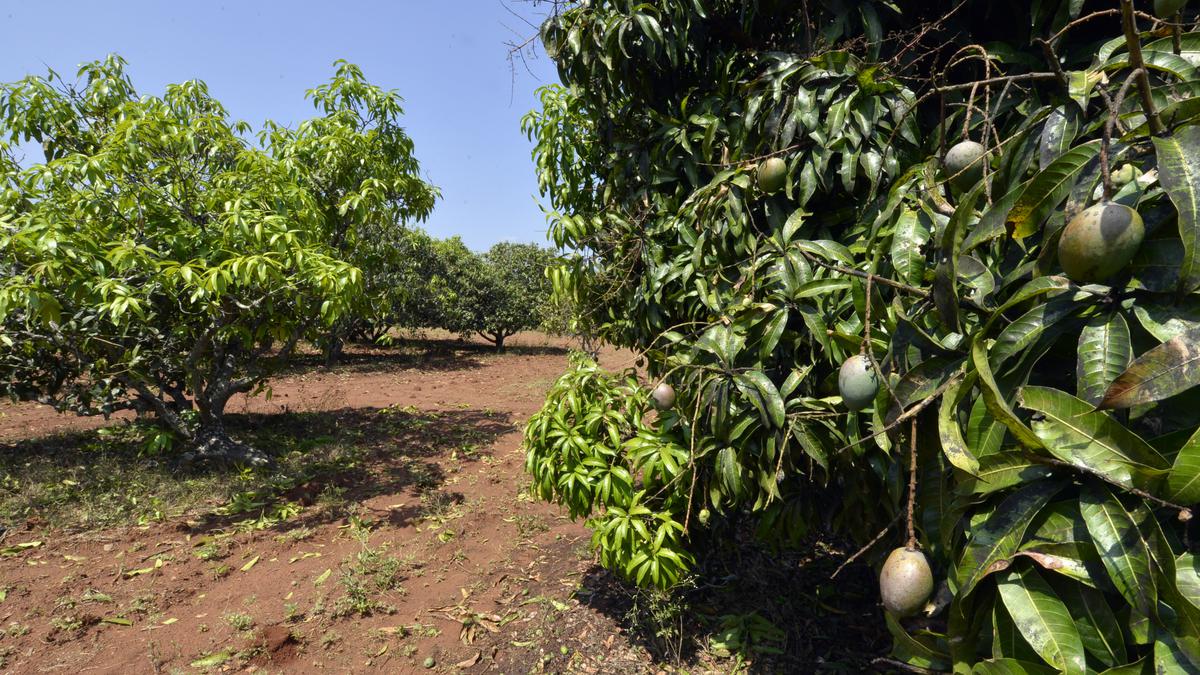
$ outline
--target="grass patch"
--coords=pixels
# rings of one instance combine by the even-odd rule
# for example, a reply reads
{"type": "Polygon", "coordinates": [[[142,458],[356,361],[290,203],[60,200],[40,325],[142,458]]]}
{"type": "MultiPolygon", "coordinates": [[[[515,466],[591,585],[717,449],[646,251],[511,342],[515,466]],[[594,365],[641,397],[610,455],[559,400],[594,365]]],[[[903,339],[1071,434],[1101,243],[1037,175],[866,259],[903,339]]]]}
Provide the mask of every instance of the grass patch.
{"type": "Polygon", "coordinates": [[[222,618],[230,627],[239,632],[247,632],[254,628],[256,622],[252,616],[243,612],[230,612],[225,614],[222,618]]]}
{"type": "Polygon", "coordinates": [[[386,545],[376,548],[369,547],[365,533],[360,539],[362,543],[362,549],[342,565],[340,581],[344,594],[335,604],[333,612],[335,616],[369,616],[377,612],[391,613],[395,610],[381,599],[388,593],[404,593],[402,583],[413,566],[411,560],[402,560],[387,552],[386,545]]]}
{"type": "MultiPolygon", "coordinates": [[[[467,443],[485,443],[508,429],[507,416],[475,411],[427,412],[409,408],[347,410],[336,413],[291,413],[272,415],[229,415],[228,426],[234,435],[271,456],[276,463],[268,468],[254,468],[184,465],[171,453],[155,449],[159,431],[147,423],[128,423],[97,430],[24,441],[0,448],[0,523],[31,519],[51,527],[75,531],[147,523],[182,517],[223,519],[226,523],[254,529],[272,528],[299,515],[308,506],[315,506],[324,519],[341,517],[350,503],[375,494],[394,492],[414,483],[422,490],[436,489],[445,479],[435,465],[418,460],[446,453],[467,443]]],[[[205,559],[220,559],[218,550],[204,550],[205,559]]]]}

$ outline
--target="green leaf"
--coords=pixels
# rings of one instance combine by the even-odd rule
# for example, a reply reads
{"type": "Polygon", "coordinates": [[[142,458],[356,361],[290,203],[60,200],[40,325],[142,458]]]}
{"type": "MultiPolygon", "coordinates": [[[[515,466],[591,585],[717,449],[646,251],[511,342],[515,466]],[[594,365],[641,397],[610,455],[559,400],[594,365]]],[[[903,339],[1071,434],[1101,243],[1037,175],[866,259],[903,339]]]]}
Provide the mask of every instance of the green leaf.
{"type": "Polygon", "coordinates": [[[1006,217],[1006,224],[1014,238],[1022,239],[1034,233],[1052,209],[1056,208],[1069,195],[1078,174],[1099,152],[1100,140],[1094,140],[1075,147],[1060,156],[1031,180],[1006,217]]]}
{"type": "Polygon", "coordinates": [[[1061,105],[1050,112],[1045,121],[1039,140],[1039,165],[1041,169],[1045,169],[1068,150],[1075,138],[1079,124],[1077,108],[1067,105],[1061,105]]]}
{"type": "Polygon", "coordinates": [[[1196,608],[1200,610],[1200,561],[1191,553],[1184,553],[1177,558],[1175,562],[1176,575],[1175,576],[1176,586],[1180,594],[1196,608]]]}
{"type": "Polygon", "coordinates": [[[1085,650],[1106,666],[1111,667],[1126,663],[1127,655],[1121,625],[1102,593],[1096,589],[1076,583],[1068,583],[1060,586],[1059,597],[1063,600],[1075,622],[1085,650]]]}
{"type": "Polygon", "coordinates": [[[898,280],[911,284],[921,284],[926,266],[925,256],[922,249],[930,239],[931,229],[927,216],[921,211],[905,208],[901,212],[897,219],[890,252],[893,266],[898,276],[898,280]]]}
{"type": "Polygon", "coordinates": [[[1200,430],[1196,430],[1188,439],[1176,455],[1174,463],[1168,476],[1168,499],[1174,502],[1186,505],[1200,503],[1200,430]]]}
{"type": "Polygon", "coordinates": [[[1100,675],[1144,675],[1147,669],[1147,663],[1150,657],[1144,657],[1135,662],[1114,667],[1103,671],[1100,675]]]}
{"type": "Polygon", "coordinates": [[[1128,367],[1132,359],[1132,349],[1128,325],[1121,313],[1095,316],[1083,329],[1078,342],[1076,376],[1078,397],[1092,405],[1098,404],[1111,383],[1128,367]]]}
{"type": "Polygon", "coordinates": [[[1133,362],[1110,386],[1099,406],[1103,409],[1126,408],[1141,404],[1150,403],[1171,397],[1200,383],[1200,329],[1189,331],[1150,350],[1133,362]]]}
{"type": "Polygon", "coordinates": [[[1158,159],[1159,180],[1178,212],[1178,226],[1184,249],[1184,256],[1180,271],[1181,292],[1190,292],[1200,286],[1200,126],[1193,125],[1177,129],[1170,137],[1153,137],[1153,141],[1158,159]]]}
{"type": "Polygon", "coordinates": [[[967,596],[983,578],[990,574],[1007,569],[1023,538],[1026,530],[1034,518],[1063,485],[1055,481],[1039,481],[1024,486],[1003,500],[984,522],[970,532],[970,539],[957,566],[958,592],[960,596],[967,596]]]}
{"type": "Polygon", "coordinates": [[[965,380],[959,380],[944,393],[940,403],[938,419],[940,441],[942,449],[948,461],[957,468],[969,474],[975,474],[979,469],[980,463],[967,446],[958,419],[958,408],[962,400],[972,389],[965,380]]]}
{"type": "Polygon", "coordinates": [[[1013,435],[1023,446],[1035,450],[1044,449],[1041,439],[1018,418],[1000,392],[990,367],[982,336],[978,336],[972,341],[971,354],[972,362],[975,366],[983,398],[988,409],[997,420],[1006,426],[1013,435]]]}
{"type": "Polygon", "coordinates": [[[1151,548],[1139,525],[1143,519],[1152,517],[1143,506],[1130,512],[1108,487],[1090,480],[1080,492],[1080,511],[1102,561],[1114,586],[1134,609],[1147,616],[1156,608],[1157,596],[1151,548]]]}
{"type": "Polygon", "coordinates": [[[729,495],[740,495],[742,491],[742,470],[735,450],[730,447],[724,447],[717,454],[716,464],[717,474],[729,495]]]}
{"type": "Polygon", "coordinates": [[[1030,542],[1023,545],[1017,555],[1029,558],[1042,568],[1090,586],[1095,584],[1089,569],[1089,563],[1096,563],[1096,558],[1090,542],[1059,541],[1057,542],[1030,542]]]}
{"type": "Polygon", "coordinates": [[[221,665],[233,658],[234,654],[233,650],[225,650],[198,658],[190,663],[190,667],[201,669],[213,668],[221,665]]]}
{"type": "Polygon", "coordinates": [[[909,634],[890,613],[884,613],[887,629],[894,639],[892,656],[906,663],[922,668],[944,669],[950,665],[948,655],[939,650],[932,644],[927,644],[928,640],[921,640],[909,634]]]}
{"type": "Polygon", "coordinates": [[[1190,295],[1170,304],[1152,301],[1146,298],[1140,298],[1134,309],[1135,315],[1143,328],[1161,342],[1166,342],[1177,337],[1190,330],[1200,329],[1200,300],[1194,295],[1190,295]]]}
{"type": "Polygon", "coordinates": [[[1066,673],[1086,673],[1086,659],[1082,641],[1066,606],[1050,586],[1033,567],[1026,566],[1009,571],[997,585],[1000,597],[1019,630],[1026,640],[1048,664],[1066,673]]]}
{"type": "Polygon", "coordinates": [[[1051,675],[1057,672],[1052,668],[1040,663],[1034,663],[1008,658],[984,660],[974,664],[971,671],[972,675],[1051,675]]]}
{"type": "Polygon", "coordinates": [[[1155,673],[1167,674],[1178,673],[1200,673],[1200,646],[1195,638],[1183,638],[1161,631],[1156,633],[1153,653],[1155,673]]]}
{"type": "Polygon", "coordinates": [[[1069,316],[1087,306],[1066,294],[1036,305],[1022,316],[1004,328],[989,351],[989,362],[993,371],[998,371],[1009,358],[1023,351],[1032,344],[1048,329],[1052,328],[1069,316]]]}
{"type": "Polygon", "coordinates": [[[759,411],[762,417],[764,424],[773,425],[777,428],[783,428],[785,419],[785,408],[783,400],[773,382],[764,374],[760,371],[748,371],[737,375],[733,378],[738,387],[759,411]]]}
{"type": "Polygon", "coordinates": [[[1097,411],[1085,402],[1061,391],[1049,387],[1027,386],[1021,389],[1019,396],[1022,407],[1044,414],[1045,420],[1033,422],[1033,429],[1048,450],[1060,460],[1090,470],[1126,487],[1145,485],[1158,475],[1157,471],[1166,469],[1168,463],[1148,443],[1103,412],[1097,411]]]}
{"type": "Polygon", "coordinates": [[[974,472],[974,476],[959,483],[959,492],[967,494],[979,494],[984,495],[1049,477],[1053,474],[1053,470],[1044,464],[1032,461],[1019,452],[999,452],[980,457],[978,469],[974,472]]]}

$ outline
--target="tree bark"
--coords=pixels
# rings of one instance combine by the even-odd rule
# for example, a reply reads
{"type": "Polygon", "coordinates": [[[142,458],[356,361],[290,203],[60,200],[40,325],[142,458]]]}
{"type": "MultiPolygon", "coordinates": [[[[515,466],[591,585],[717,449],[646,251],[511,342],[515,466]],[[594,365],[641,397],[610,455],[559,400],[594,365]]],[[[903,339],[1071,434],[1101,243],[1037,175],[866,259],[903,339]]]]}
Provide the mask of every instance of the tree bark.
{"type": "Polygon", "coordinates": [[[184,459],[191,462],[209,462],[233,464],[244,464],[254,466],[266,466],[271,464],[271,460],[266,454],[255,448],[232,438],[225,430],[223,424],[202,425],[190,450],[184,454],[184,459]]]}
{"type": "Polygon", "coordinates": [[[505,350],[505,338],[508,336],[502,332],[498,332],[490,336],[485,334],[485,337],[494,343],[497,353],[503,353],[505,350]]]}
{"type": "Polygon", "coordinates": [[[335,367],[338,363],[342,354],[344,343],[339,331],[335,327],[327,336],[327,343],[325,346],[325,367],[330,368],[335,367]]]}

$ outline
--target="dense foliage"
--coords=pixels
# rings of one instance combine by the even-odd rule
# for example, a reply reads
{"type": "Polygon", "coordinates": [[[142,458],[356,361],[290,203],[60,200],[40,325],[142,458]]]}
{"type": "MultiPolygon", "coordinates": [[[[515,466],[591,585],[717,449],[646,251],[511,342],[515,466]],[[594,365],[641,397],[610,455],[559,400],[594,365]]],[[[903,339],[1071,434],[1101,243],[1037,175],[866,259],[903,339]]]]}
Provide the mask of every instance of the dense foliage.
{"type": "Polygon", "coordinates": [[[0,87],[0,134],[8,143],[41,144],[45,158],[22,169],[7,151],[0,205],[0,306],[0,386],[8,395],[83,414],[107,414],[124,408],[152,412],[197,453],[260,462],[262,455],[230,439],[223,430],[223,410],[232,395],[260,387],[271,370],[289,357],[298,342],[344,315],[362,289],[361,272],[334,251],[323,205],[298,179],[293,168],[245,142],[246,125],[233,122],[201,81],[169,86],[162,97],[138,95],[118,57],[82,66],[78,85],[51,73],[0,87]]]}
{"type": "Polygon", "coordinates": [[[1200,381],[1200,212],[1200,34],[1116,2],[694,0],[687,2],[558,2],[541,35],[565,85],[542,90],[542,108],[527,117],[540,182],[553,210],[551,238],[575,256],[551,274],[557,293],[573,298],[607,340],[643,353],[651,379],[673,384],[678,402],[653,417],[636,386],[577,361],[527,428],[528,464],[538,493],[589,519],[603,562],[641,583],[669,586],[690,568],[698,532],[733,514],[751,513],[761,536],[791,544],[824,526],[866,542],[883,530],[874,560],[905,544],[927,553],[940,590],[921,617],[887,617],[898,660],[923,669],[990,672],[1088,672],[1129,665],[1123,672],[1200,671],[1200,575],[1189,540],[1190,506],[1200,501],[1200,427],[1195,414],[1200,381]],[[1105,280],[1068,279],[1058,259],[1099,251],[1058,250],[1072,216],[1109,199],[1137,210],[1146,232],[1133,260],[1105,280]],[[850,413],[838,392],[841,362],[861,353],[882,382],[873,405],[850,413]],[[987,147],[985,162],[949,173],[942,165],[949,149],[968,138],[987,147]],[[787,171],[778,192],[757,171],[767,158],[782,158],[787,171]]]}
{"type": "Polygon", "coordinates": [[[339,60],[331,81],[306,93],[321,116],[301,122],[294,130],[269,122],[260,137],[273,156],[294,172],[316,201],[331,245],[341,258],[363,270],[363,292],[357,296],[352,313],[340,319],[325,340],[328,357],[335,358],[345,334],[376,337],[402,320],[397,311],[409,301],[408,294],[430,263],[429,248],[422,234],[411,230],[404,225],[428,217],[439,192],[421,179],[413,142],[400,125],[402,112],[400,94],[369,84],[358,66],[339,60]]]}
{"type": "Polygon", "coordinates": [[[457,239],[449,239],[442,246],[443,264],[447,281],[440,297],[442,309],[439,319],[439,326],[461,334],[478,334],[494,344],[498,351],[503,351],[506,338],[518,332],[542,327],[550,307],[551,288],[545,270],[558,263],[555,252],[537,245],[506,242],[497,243],[484,254],[474,254],[457,239]]]}

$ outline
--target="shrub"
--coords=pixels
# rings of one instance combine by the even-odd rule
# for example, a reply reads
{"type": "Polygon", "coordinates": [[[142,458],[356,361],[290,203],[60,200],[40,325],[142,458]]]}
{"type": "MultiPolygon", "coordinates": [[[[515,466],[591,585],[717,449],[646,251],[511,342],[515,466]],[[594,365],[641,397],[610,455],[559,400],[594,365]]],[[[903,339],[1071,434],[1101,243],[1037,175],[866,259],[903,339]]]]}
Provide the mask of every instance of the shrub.
{"type": "Polygon", "coordinates": [[[711,522],[748,512],[763,537],[793,543],[818,526],[879,543],[876,562],[895,546],[924,549],[940,590],[926,617],[886,620],[895,638],[893,657],[915,668],[983,672],[1080,672],[1125,666],[1129,671],[1194,672],[1200,669],[1200,584],[1189,543],[1190,507],[1200,500],[1200,426],[1195,418],[1200,274],[1192,263],[1200,236],[1200,138],[1194,84],[1200,36],[1134,13],[1130,2],[1080,18],[1081,2],[919,2],[797,3],[772,0],[627,3],[601,0],[563,5],[541,30],[564,84],[542,89],[542,108],[525,119],[552,214],[550,239],[573,253],[551,276],[557,292],[573,297],[608,341],[644,354],[651,379],[673,384],[678,401],[651,423],[631,382],[621,405],[587,393],[600,374],[571,371],[527,428],[526,441],[537,491],[591,520],[602,561],[640,583],[669,585],[687,568],[699,512],[712,512],[711,522]],[[1094,203],[1112,200],[1138,210],[1146,238],[1129,264],[1102,285],[1073,282],[1058,266],[1058,237],[1071,216],[1094,203]],[[882,386],[864,410],[849,412],[837,392],[838,368],[856,354],[869,359],[882,386]],[[945,150],[965,138],[989,150],[974,181],[943,169],[945,150]],[[785,160],[783,189],[765,194],[757,185],[756,168],[768,157],[785,160]],[[1108,164],[1134,164],[1136,179],[1111,185],[1108,164]],[[670,574],[646,574],[647,559],[682,561],[670,574]],[[604,492],[600,482],[628,471],[628,486],[604,492]]]}

